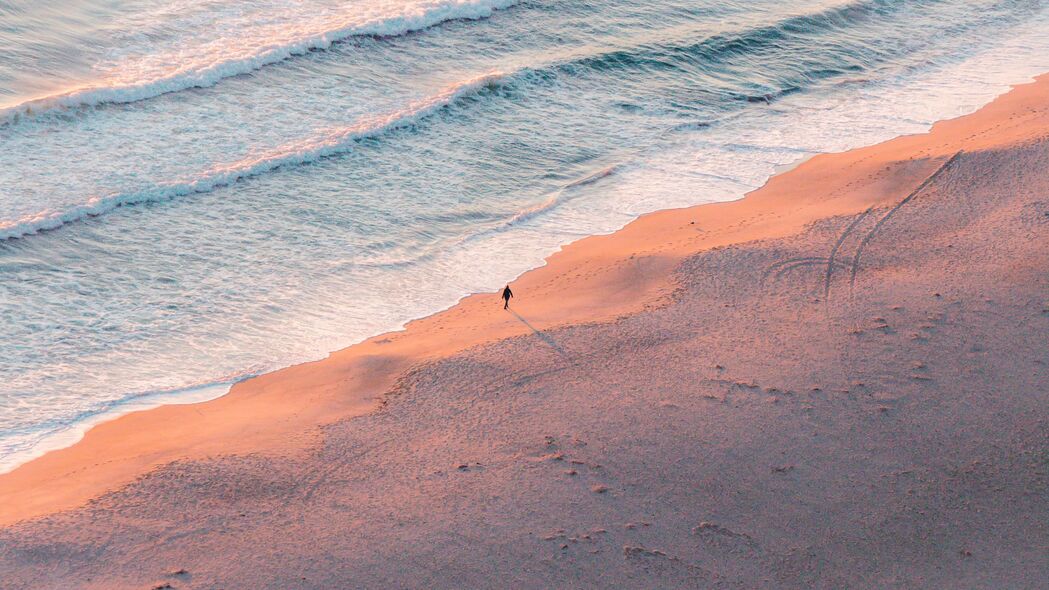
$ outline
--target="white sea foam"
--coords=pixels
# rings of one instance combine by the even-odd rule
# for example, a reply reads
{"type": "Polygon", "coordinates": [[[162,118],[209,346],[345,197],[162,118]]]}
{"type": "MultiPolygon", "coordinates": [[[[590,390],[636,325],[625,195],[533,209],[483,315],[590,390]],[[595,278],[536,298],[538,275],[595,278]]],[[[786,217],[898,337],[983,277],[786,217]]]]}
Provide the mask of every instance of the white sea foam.
{"type": "Polygon", "coordinates": [[[397,12],[378,15],[348,16],[310,25],[321,30],[310,30],[310,26],[280,23],[266,27],[257,27],[243,42],[234,37],[213,40],[194,49],[179,47],[177,55],[150,55],[144,58],[111,64],[99,82],[58,94],[36,98],[0,109],[0,124],[62,108],[98,105],[105,103],[131,103],[186,89],[211,87],[223,79],[248,73],[295,56],[330,48],[334,43],[357,36],[398,36],[428,28],[449,20],[475,20],[490,17],[493,11],[509,8],[519,0],[426,0],[401,7],[397,12]]]}
{"type": "MultiPolygon", "coordinates": [[[[48,432],[39,440],[28,436],[20,449],[4,454],[0,454],[0,474],[7,473],[22,464],[45,454],[50,451],[67,447],[79,442],[87,432],[99,424],[129,413],[153,408],[163,405],[180,405],[205,402],[225,395],[235,382],[229,381],[182,388],[172,390],[140,393],[107,405],[104,409],[80,417],[55,430],[48,432]]],[[[235,381],[249,378],[245,375],[235,381]]]]}
{"type": "Polygon", "coordinates": [[[283,166],[299,165],[350,150],[361,139],[378,136],[396,129],[410,126],[460,98],[497,83],[504,75],[499,72],[491,72],[451,86],[431,96],[412,102],[403,108],[387,114],[364,117],[350,126],[326,131],[316,136],[288,143],[263,153],[246,157],[233,162],[214,166],[192,178],[158,184],[145,190],[91,197],[81,204],[59,211],[45,210],[13,220],[0,221],[0,240],[18,238],[59,227],[89,217],[102,215],[122,206],[152,202],[160,202],[195,193],[208,192],[241,179],[258,175],[283,166]]]}

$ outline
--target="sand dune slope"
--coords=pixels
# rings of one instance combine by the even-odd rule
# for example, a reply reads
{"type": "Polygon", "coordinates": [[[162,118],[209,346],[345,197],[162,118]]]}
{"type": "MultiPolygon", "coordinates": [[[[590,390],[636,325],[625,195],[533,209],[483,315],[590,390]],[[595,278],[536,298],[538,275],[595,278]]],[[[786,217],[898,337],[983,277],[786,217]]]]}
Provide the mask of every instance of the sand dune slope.
{"type": "MultiPolygon", "coordinates": [[[[909,190],[900,190],[895,203],[818,222],[799,235],[720,248],[687,257],[673,272],[676,289],[669,303],[609,322],[544,330],[486,345],[413,369],[402,377],[380,411],[325,427],[322,446],[298,461],[252,456],[171,464],[82,508],[9,527],[0,532],[0,569],[4,588],[146,588],[168,583],[177,588],[522,587],[1039,588],[1049,579],[1049,163],[1049,143],[1033,140],[960,154],[905,203],[909,190]]],[[[933,171],[949,160],[941,156],[925,166],[933,171]]]]}

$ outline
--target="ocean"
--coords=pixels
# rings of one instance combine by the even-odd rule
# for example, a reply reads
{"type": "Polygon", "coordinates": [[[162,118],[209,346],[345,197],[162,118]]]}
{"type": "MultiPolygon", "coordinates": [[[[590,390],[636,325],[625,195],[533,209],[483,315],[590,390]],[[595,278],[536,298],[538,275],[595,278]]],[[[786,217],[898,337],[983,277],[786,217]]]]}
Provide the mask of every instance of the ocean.
{"type": "Polygon", "coordinates": [[[1049,70],[1049,3],[1031,0],[750,0],[350,0],[0,0],[0,411],[0,472],[75,440],[91,425],[132,410],[214,398],[245,377],[307,361],[445,308],[467,294],[495,290],[568,243],[587,235],[612,232],[644,212],[740,198],[785,167],[817,153],[840,151],[927,129],[934,121],[973,111],[1014,85],[1049,70]]]}

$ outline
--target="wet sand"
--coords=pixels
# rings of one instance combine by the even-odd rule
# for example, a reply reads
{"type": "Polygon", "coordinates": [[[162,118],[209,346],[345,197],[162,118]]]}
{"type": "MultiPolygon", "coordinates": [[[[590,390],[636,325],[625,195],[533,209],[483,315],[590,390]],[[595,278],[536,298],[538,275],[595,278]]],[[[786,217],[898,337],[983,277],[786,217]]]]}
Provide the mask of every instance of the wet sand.
{"type": "Polygon", "coordinates": [[[79,443],[0,476],[0,566],[6,588],[219,587],[668,587],[1039,587],[1049,573],[1049,157],[1049,78],[1014,90],[973,115],[937,124],[931,133],[811,159],[740,201],[651,214],[608,236],[591,237],[571,245],[514,283],[513,314],[493,294],[473,296],[445,312],[313,362],[245,381],[217,401],[134,413],[95,428],[79,443]]]}

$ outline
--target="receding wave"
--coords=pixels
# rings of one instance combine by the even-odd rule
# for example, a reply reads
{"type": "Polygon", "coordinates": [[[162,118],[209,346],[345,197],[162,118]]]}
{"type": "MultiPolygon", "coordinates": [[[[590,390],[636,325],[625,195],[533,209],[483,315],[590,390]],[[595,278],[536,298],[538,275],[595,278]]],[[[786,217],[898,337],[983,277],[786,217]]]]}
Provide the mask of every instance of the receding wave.
{"type": "Polygon", "coordinates": [[[414,102],[394,112],[362,118],[351,126],[330,130],[322,135],[286,144],[261,154],[211,168],[191,179],[159,184],[145,190],[94,197],[84,203],[62,211],[44,211],[15,220],[0,222],[0,240],[18,238],[59,227],[86,218],[102,215],[122,206],[169,200],[176,197],[211,191],[219,187],[282,167],[304,164],[350,150],[359,140],[380,136],[393,130],[410,126],[461,98],[498,83],[505,76],[499,72],[491,72],[449,87],[438,93],[414,102]]]}
{"type": "MultiPolygon", "coordinates": [[[[483,229],[466,233],[454,241],[454,245],[463,245],[492,234],[503,232],[515,226],[550,212],[567,202],[579,188],[598,182],[617,173],[624,168],[624,164],[613,164],[570,182],[550,194],[543,200],[514,212],[507,217],[497,217],[491,213],[469,212],[453,215],[429,216],[425,218],[430,221],[461,221],[465,219],[471,219],[478,222],[489,221],[496,222],[489,225],[482,223],[483,229]]],[[[408,254],[400,253],[390,255],[381,255],[365,261],[355,261],[344,266],[348,267],[362,267],[387,269],[413,266],[433,258],[438,254],[437,249],[408,254]]]]}
{"type": "Polygon", "coordinates": [[[252,371],[224,376],[216,380],[175,387],[135,392],[98,403],[71,416],[40,421],[24,427],[5,430],[4,435],[19,436],[22,440],[7,449],[8,453],[0,458],[0,474],[8,473],[19,466],[52,450],[70,446],[78,441],[94,426],[132,411],[169,404],[180,404],[204,402],[224,394],[236,383],[255,377],[261,373],[252,371]]]}
{"type": "Polygon", "coordinates": [[[496,225],[460,238],[459,243],[469,242],[490,234],[505,231],[515,226],[550,212],[563,205],[577,195],[579,190],[583,187],[594,184],[623,170],[625,164],[613,164],[586,175],[580,178],[567,183],[558,190],[551,193],[543,200],[515,212],[506,219],[496,225]]]}
{"type": "Polygon", "coordinates": [[[57,109],[98,105],[107,103],[118,104],[135,102],[186,89],[211,87],[223,79],[251,72],[298,55],[304,55],[312,51],[329,49],[333,44],[350,38],[367,36],[384,37],[398,36],[428,28],[447,21],[458,20],[475,20],[489,17],[496,10],[506,9],[516,4],[519,0],[434,0],[410,13],[339,25],[311,35],[278,44],[252,48],[239,55],[232,55],[210,63],[180,67],[172,72],[145,80],[85,87],[63,93],[30,100],[0,109],[0,124],[8,124],[23,117],[29,117],[57,109]]]}
{"type": "Polygon", "coordinates": [[[563,204],[568,196],[581,187],[593,184],[616,173],[623,167],[620,163],[606,167],[566,184],[559,190],[553,193],[549,197],[538,203],[520,210],[515,213],[495,230],[501,230],[534,218],[550,211],[563,204]]]}

